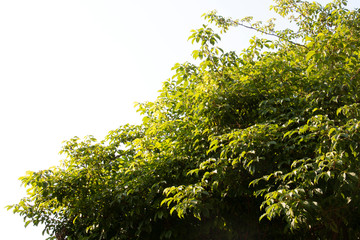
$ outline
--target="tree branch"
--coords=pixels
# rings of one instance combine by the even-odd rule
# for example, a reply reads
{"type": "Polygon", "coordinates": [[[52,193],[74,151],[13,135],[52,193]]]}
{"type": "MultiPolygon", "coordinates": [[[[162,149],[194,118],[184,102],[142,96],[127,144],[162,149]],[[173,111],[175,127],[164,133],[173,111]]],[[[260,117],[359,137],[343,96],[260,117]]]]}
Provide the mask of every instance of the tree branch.
{"type": "Polygon", "coordinates": [[[237,25],[253,30],[254,30],[261,33],[272,36],[276,37],[292,44],[295,45],[306,48],[307,50],[308,48],[306,46],[299,43],[294,42],[281,36],[280,36],[273,32],[267,32],[256,28],[251,26],[247,26],[247,25],[241,23],[237,23],[237,25]]]}

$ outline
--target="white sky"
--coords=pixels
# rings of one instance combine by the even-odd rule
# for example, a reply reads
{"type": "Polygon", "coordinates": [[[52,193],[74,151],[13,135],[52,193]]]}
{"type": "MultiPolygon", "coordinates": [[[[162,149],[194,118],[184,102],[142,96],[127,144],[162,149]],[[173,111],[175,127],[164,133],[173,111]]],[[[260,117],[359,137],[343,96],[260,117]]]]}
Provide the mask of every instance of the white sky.
{"type": "MultiPolygon", "coordinates": [[[[205,22],[200,16],[206,12],[217,9],[221,15],[239,18],[251,15],[260,20],[265,20],[273,16],[268,10],[271,0],[184,0],[180,1],[166,0],[135,0],[131,1],[117,0],[1,0],[0,5],[0,157],[1,162],[0,177],[0,239],[24,239],[33,240],[46,239],[41,234],[42,229],[29,226],[25,229],[21,217],[5,211],[4,206],[18,202],[25,192],[20,186],[19,177],[24,175],[26,171],[44,169],[57,164],[61,158],[58,154],[61,147],[61,142],[74,136],[84,136],[90,134],[100,139],[109,131],[125,123],[139,123],[141,119],[134,109],[134,102],[141,102],[155,99],[163,81],[172,76],[171,67],[177,62],[191,61],[191,51],[196,48],[187,41],[191,29],[199,28],[205,22]]],[[[238,28],[226,35],[221,46],[228,50],[240,50],[246,47],[250,36],[255,34],[249,30],[238,28]]],[[[358,0],[349,0],[349,8],[360,7],[358,0]]]]}

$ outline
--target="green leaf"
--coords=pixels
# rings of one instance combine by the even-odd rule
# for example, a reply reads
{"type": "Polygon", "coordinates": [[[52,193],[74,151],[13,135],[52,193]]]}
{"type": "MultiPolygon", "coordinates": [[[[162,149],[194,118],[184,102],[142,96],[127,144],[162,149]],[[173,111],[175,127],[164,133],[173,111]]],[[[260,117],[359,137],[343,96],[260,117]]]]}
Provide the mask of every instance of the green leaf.
{"type": "Polygon", "coordinates": [[[312,56],[317,52],[314,51],[309,51],[306,56],[306,61],[309,61],[312,56]]]}

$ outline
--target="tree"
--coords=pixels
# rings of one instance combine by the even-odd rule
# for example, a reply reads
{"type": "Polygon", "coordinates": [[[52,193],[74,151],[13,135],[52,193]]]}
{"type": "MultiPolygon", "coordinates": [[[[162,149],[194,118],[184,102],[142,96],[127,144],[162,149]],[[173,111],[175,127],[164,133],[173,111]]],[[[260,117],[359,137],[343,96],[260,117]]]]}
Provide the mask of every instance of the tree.
{"type": "Polygon", "coordinates": [[[239,54],[232,52],[225,52],[217,45],[221,35],[206,25],[193,32],[189,39],[201,47],[193,52],[194,59],[200,60],[198,65],[187,63],[174,65],[175,75],[165,83],[156,101],[138,104],[138,111],[144,116],[141,126],[125,125],[111,132],[104,140],[99,142],[91,136],[83,140],[74,137],[65,143],[61,152],[67,156],[59,167],[37,172],[29,172],[20,180],[28,189],[28,196],[8,208],[25,217],[25,225],[42,223],[52,239],[269,239],[347,239],[360,239],[360,227],[357,219],[360,213],[359,185],[360,97],[360,51],[360,17],[358,10],[346,10],[346,0],[336,0],[324,6],[300,0],[275,0],[274,11],[297,25],[296,29],[275,30],[274,19],[265,24],[246,18],[238,21],[222,17],[213,11],[204,17],[222,33],[236,26],[250,28],[264,34],[268,39],[255,37],[250,40],[250,46],[239,54]]]}

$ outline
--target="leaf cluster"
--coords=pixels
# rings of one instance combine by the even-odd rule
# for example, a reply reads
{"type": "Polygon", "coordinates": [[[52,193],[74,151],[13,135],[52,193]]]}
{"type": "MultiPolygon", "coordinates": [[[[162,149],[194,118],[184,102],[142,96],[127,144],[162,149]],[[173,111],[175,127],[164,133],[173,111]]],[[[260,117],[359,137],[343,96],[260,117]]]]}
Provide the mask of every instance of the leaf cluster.
{"type": "Polygon", "coordinates": [[[276,30],[274,19],[266,23],[255,22],[249,17],[238,21],[220,16],[214,11],[204,15],[205,19],[217,26],[219,33],[206,25],[192,32],[189,40],[201,47],[192,54],[199,63],[175,64],[173,77],[164,83],[156,101],[137,104],[137,110],[144,116],[140,126],[125,125],[110,133],[104,140],[99,142],[91,136],[83,140],[75,138],[65,142],[62,152],[66,157],[61,166],[38,172],[30,172],[20,179],[28,190],[28,196],[9,208],[23,216],[26,223],[43,224],[51,239],[279,239],[360,239],[358,219],[359,211],[360,96],[360,51],[360,11],[346,9],[346,0],[336,0],[324,6],[300,0],[275,0],[274,11],[296,25],[296,29],[276,30]],[[223,51],[218,45],[220,34],[239,26],[257,31],[270,38],[251,38],[248,47],[240,53],[223,51]]]}

